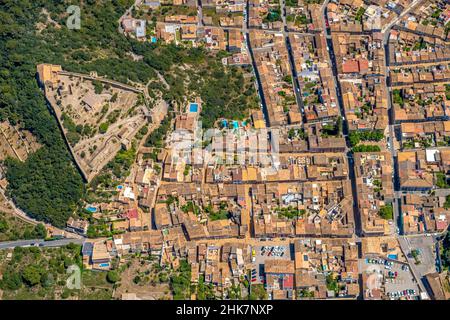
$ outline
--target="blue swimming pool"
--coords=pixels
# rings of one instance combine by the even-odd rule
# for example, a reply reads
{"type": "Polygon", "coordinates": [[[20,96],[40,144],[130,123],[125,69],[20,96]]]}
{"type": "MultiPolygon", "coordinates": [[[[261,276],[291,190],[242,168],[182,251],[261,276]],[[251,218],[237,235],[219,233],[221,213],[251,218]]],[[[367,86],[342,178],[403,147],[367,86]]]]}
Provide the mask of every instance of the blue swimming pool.
{"type": "Polygon", "coordinates": [[[109,263],[100,263],[99,266],[100,267],[104,268],[109,267],[109,263]]]}
{"type": "Polygon", "coordinates": [[[189,110],[189,112],[194,113],[198,112],[198,104],[196,103],[190,103],[189,110]]]}
{"type": "Polygon", "coordinates": [[[92,206],[89,206],[85,209],[88,211],[92,213],[93,213],[97,212],[97,208],[92,206]]]}

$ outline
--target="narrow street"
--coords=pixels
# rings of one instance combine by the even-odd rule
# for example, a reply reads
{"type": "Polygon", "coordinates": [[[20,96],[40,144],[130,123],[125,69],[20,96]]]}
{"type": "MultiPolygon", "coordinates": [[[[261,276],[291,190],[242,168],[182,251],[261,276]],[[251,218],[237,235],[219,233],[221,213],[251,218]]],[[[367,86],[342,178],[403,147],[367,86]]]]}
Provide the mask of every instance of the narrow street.
{"type": "Polygon", "coordinates": [[[322,8],[323,16],[323,22],[324,34],[326,38],[327,47],[329,56],[329,60],[333,74],[333,79],[336,90],[337,99],[340,111],[340,115],[342,120],[342,134],[346,141],[346,154],[348,161],[348,167],[349,177],[352,187],[353,205],[355,228],[355,233],[357,238],[363,236],[361,218],[358,206],[357,187],[354,166],[353,152],[351,150],[351,146],[348,135],[349,134],[348,125],[345,113],[340,84],[339,81],[335,55],[333,45],[331,38],[331,32],[328,26],[328,20],[327,7],[328,1],[325,2],[322,8]]]}
{"type": "Polygon", "coordinates": [[[393,173],[394,199],[393,208],[394,222],[396,226],[396,234],[401,250],[406,257],[410,266],[411,271],[418,284],[421,291],[423,292],[427,292],[426,288],[423,282],[424,277],[427,272],[434,272],[434,258],[428,258],[429,265],[431,262],[432,267],[421,271],[417,265],[415,259],[412,258],[410,254],[412,247],[409,239],[420,239],[431,240],[426,235],[402,236],[404,232],[401,214],[401,199],[402,193],[400,190],[399,175],[397,161],[396,139],[395,130],[395,116],[392,102],[391,91],[391,84],[389,75],[390,71],[389,66],[390,66],[389,37],[392,27],[404,16],[422,2],[422,0],[416,0],[394,20],[382,29],[384,50],[384,58],[385,80],[386,88],[385,92],[388,105],[388,112],[389,122],[388,129],[389,133],[388,148],[391,154],[392,159],[393,173]]]}
{"type": "MultiPolygon", "coordinates": [[[[305,121],[304,106],[297,72],[294,58],[290,41],[289,34],[286,30],[287,29],[286,25],[285,10],[284,6],[282,6],[283,18],[283,24],[284,22],[283,31],[283,35],[285,39],[286,46],[289,58],[289,62],[291,70],[294,93],[295,93],[297,105],[299,109],[298,111],[302,114],[303,120],[303,124],[305,121]]],[[[285,0],[282,0],[283,5],[285,0]]]]}
{"type": "Polygon", "coordinates": [[[397,162],[397,158],[395,129],[395,117],[392,103],[390,78],[389,76],[390,68],[389,70],[390,63],[389,59],[390,55],[389,48],[389,42],[388,42],[391,29],[399,20],[418,5],[424,1],[422,0],[416,0],[396,18],[382,29],[384,50],[384,58],[386,93],[386,97],[388,105],[389,129],[389,138],[388,147],[392,157],[393,175],[394,197],[393,210],[394,218],[394,222],[396,225],[397,230],[396,235],[404,234],[401,212],[401,194],[399,191],[400,186],[397,162]]]}
{"type": "Polygon", "coordinates": [[[403,234],[402,222],[400,214],[400,203],[398,193],[399,184],[398,175],[397,160],[397,156],[395,148],[395,130],[394,111],[392,107],[391,94],[390,84],[389,69],[389,46],[388,41],[390,30],[388,27],[383,35],[383,42],[385,54],[384,53],[385,80],[386,88],[385,92],[388,105],[388,111],[389,123],[388,127],[389,135],[388,147],[391,154],[393,171],[394,200],[393,207],[394,222],[396,226],[397,230],[397,234],[403,234]]]}
{"type": "Polygon", "coordinates": [[[203,11],[202,4],[201,0],[197,0],[197,23],[198,27],[200,27],[204,26],[203,19],[203,11]]]}
{"type": "Polygon", "coordinates": [[[265,119],[266,127],[270,126],[268,115],[267,106],[265,100],[264,93],[263,91],[260,77],[254,57],[253,50],[251,45],[248,31],[249,21],[248,17],[249,15],[249,3],[247,0],[246,7],[246,11],[244,23],[244,27],[246,31],[243,35],[246,41],[247,48],[251,61],[257,85],[257,89],[260,99],[261,103],[261,107],[265,119]]]}

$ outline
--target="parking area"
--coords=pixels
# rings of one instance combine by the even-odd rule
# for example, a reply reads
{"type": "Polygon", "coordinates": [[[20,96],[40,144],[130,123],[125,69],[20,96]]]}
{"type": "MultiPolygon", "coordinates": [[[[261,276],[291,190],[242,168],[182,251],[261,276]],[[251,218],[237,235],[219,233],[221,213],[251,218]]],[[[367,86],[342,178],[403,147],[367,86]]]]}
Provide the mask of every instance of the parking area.
{"type": "Polygon", "coordinates": [[[408,299],[412,300],[417,299],[420,293],[418,285],[411,272],[408,265],[394,261],[375,257],[370,257],[372,258],[360,259],[360,265],[361,271],[364,272],[375,275],[377,279],[376,284],[380,286],[380,289],[384,289],[385,294],[389,299],[394,300],[400,299],[404,300],[408,299]]]}
{"type": "Polygon", "coordinates": [[[409,238],[405,238],[406,243],[409,251],[407,255],[415,261],[415,267],[418,272],[422,276],[429,273],[436,272],[436,258],[435,251],[434,242],[432,237],[424,236],[409,238]],[[416,253],[415,258],[413,257],[413,253],[416,253]]]}
{"type": "Polygon", "coordinates": [[[264,264],[267,259],[271,259],[292,260],[292,249],[290,245],[275,245],[277,246],[269,245],[262,245],[260,246],[254,246],[252,249],[252,260],[254,266],[252,272],[252,277],[251,282],[257,284],[264,283],[264,264]]]}

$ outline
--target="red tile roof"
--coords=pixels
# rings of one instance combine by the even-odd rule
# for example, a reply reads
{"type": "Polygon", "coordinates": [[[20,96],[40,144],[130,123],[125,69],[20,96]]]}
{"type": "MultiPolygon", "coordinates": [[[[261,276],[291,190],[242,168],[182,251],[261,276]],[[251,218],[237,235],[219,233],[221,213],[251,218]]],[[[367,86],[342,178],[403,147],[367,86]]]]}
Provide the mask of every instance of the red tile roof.
{"type": "Polygon", "coordinates": [[[294,284],[294,276],[290,274],[288,275],[284,275],[283,280],[283,287],[284,289],[293,288],[294,284]]]}
{"type": "Polygon", "coordinates": [[[343,72],[344,73],[355,73],[359,72],[359,64],[357,60],[348,60],[344,62],[342,66],[343,72]]]}
{"type": "Polygon", "coordinates": [[[138,218],[138,212],[136,208],[132,209],[131,209],[127,211],[127,215],[126,213],[128,219],[137,218],[138,218]]]}

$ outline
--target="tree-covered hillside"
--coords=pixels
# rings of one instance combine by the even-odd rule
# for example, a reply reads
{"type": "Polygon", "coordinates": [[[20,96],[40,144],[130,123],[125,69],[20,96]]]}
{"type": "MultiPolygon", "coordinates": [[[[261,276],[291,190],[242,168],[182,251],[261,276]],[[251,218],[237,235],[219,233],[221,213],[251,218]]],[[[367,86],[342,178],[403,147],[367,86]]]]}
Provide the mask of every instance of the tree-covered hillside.
{"type": "Polygon", "coordinates": [[[64,70],[87,73],[95,71],[100,75],[126,83],[130,81],[145,84],[152,80],[153,86],[159,82],[156,71],[164,76],[171,88],[163,91],[165,101],[181,104],[194,96],[201,96],[205,103],[202,114],[207,126],[212,126],[218,117],[237,117],[242,118],[248,114],[245,110],[257,105],[254,89],[251,82],[244,84],[241,70],[228,70],[220,63],[220,59],[200,48],[184,48],[171,45],[140,43],[121,34],[118,30],[118,20],[134,1],[130,0],[0,0],[0,88],[0,122],[7,119],[13,123],[19,122],[37,136],[43,146],[23,163],[10,159],[6,161],[8,185],[8,193],[19,207],[35,218],[62,226],[79,204],[84,192],[84,186],[64,143],[55,119],[50,113],[35,78],[37,63],[61,64],[64,70]],[[65,26],[69,14],[65,12],[70,5],[78,5],[81,10],[81,29],[70,30],[65,26]],[[222,81],[224,76],[230,81],[222,81]],[[143,59],[132,59],[139,56],[143,59]]]}
{"type": "Polygon", "coordinates": [[[83,195],[84,189],[81,177],[75,168],[63,140],[55,119],[50,113],[35,78],[37,64],[44,62],[58,64],[69,70],[87,72],[95,69],[102,74],[114,75],[115,79],[143,81],[154,75],[153,70],[144,64],[139,66],[125,55],[131,46],[126,38],[117,33],[117,21],[133,1],[82,1],[81,12],[82,29],[78,30],[70,30],[66,28],[65,21],[68,15],[65,11],[69,5],[77,4],[73,1],[23,0],[0,0],[0,7],[0,97],[0,121],[20,122],[35,135],[43,146],[23,163],[10,159],[5,162],[7,169],[8,193],[19,207],[35,218],[49,222],[57,226],[63,226],[68,217],[75,209],[83,195]]]}

